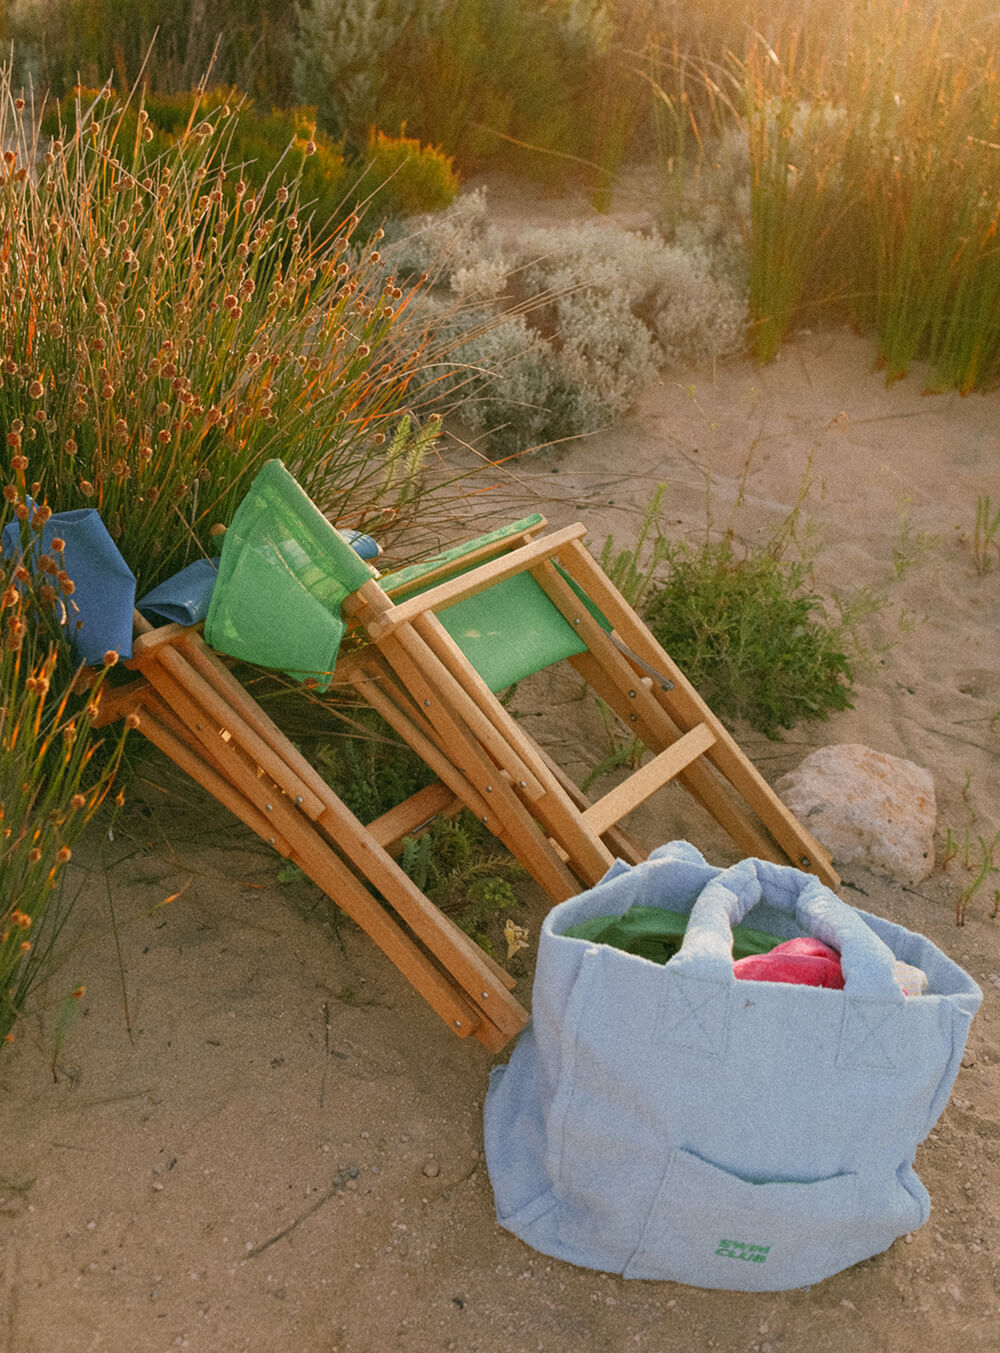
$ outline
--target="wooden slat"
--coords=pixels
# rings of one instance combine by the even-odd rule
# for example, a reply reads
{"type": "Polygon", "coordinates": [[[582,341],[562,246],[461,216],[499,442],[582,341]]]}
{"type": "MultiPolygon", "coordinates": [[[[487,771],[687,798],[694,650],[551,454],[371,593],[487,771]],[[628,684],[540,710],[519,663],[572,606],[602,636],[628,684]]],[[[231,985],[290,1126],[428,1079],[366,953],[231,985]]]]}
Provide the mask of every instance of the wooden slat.
{"type": "MultiPolygon", "coordinates": [[[[441,690],[440,676],[428,676],[426,662],[418,664],[410,648],[401,643],[397,634],[384,637],[380,644],[388,662],[420,705],[463,774],[491,805],[484,824],[492,831],[494,819],[507,834],[506,841],[513,853],[553,900],[564,900],[578,891],[577,882],[541,834],[533,818],[502,775],[451,708],[450,701],[441,690]]],[[[447,695],[451,695],[454,683],[445,680],[447,695]]],[[[417,647],[415,634],[410,647],[417,647]]]]}
{"type": "Polygon", "coordinates": [[[501,824],[493,819],[492,810],[486,799],[475,790],[465,774],[441,749],[434,737],[435,731],[432,725],[427,725],[405,694],[387,674],[380,671],[365,673],[356,667],[353,681],[354,689],[424,761],[427,766],[462,800],[466,807],[496,834],[502,830],[501,824]]]}
{"type": "Polygon", "coordinates": [[[415,793],[405,801],[365,824],[366,829],[383,848],[390,850],[404,838],[428,827],[443,817],[452,815],[462,809],[463,804],[447,785],[436,782],[415,793]]]}
{"type": "Polygon", "coordinates": [[[559,555],[560,563],[615,626],[620,637],[630,648],[674,683],[673,691],[652,690],[653,696],[685,730],[704,722],[716,733],[716,741],[705,756],[737,790],[779,844],[787,857],[802,868],[809,869],[834,888],[841,881],[832,866],[828,852],[787,808],[715,715],[578,540],[569,542],[559,555]]]}
{"type": "Polygon", "coordinates": [[[469,551],[454,559],[442,563],[407,583],[395,588],[386,587],[386,580],[382,580],[383,589],[397,604],[418,589],[423,591],[460,572],[467,571],[502,554],[507,553],[534,539],[547,525],[546,519],[541,517],[537,522],[522,530],[469,551]]]}
{"type": "MultiPolygon", "coordinates": [[[[615,823],[600,834],[602,839],[612,852],[615,857],[632,864],[637,864],[647,858],[649,851],[644,848],[619,826],[615,823]]],[[[553,775],[562,786],[573,804],[582,811],[591,806],[591,801],[585,793],[541,746],[539,750],[545,759],[553,775]]]]}
{"type": "MultiPolygon", "coordinates": [[[[568,659],[584,678],[648,747],[658,752],[666,749],[699,722],[704,722],[718,738],[730,736],[705,707],[709,717],[680,724],[678,711],[668,714],[665,705],[674,692],[663,692],[639,677],[605,630],[582,604],[575,592],[549,561],[543,561],[531,573],[588,646],[587,651],[568,659]]],[[[679,772],[678,778],[687,790],[711,813],[744,853],[779,862],[784,858],[743,813],[708,766],[696,761],[679,772]]],[[[611,623],[617,623],[625,604],[602,573],[606,586],[618,600],[618,606],[609,605],[607,594],[602,610],[611,623]]]]}
{"type": "Polygon", "coordinates": [[[191,742],[168,727],[161,710],[157,710],[156,704],[148,704],[135,711],[139,718],[139,731],[193,780],[257,834],[267,840],[280,855],[287,858],[292,852],[291,846],[275,828],[273,823],[209,762],[191,742]]]}
{"type": "MultiPolygon", "coordinates": [[[[150,658],[179,682],[202,709],[202,718],[214,723],[216,730],[229,727],[236,717],[240,720],[240,744],[270,778],[311,818],[317,818],[323,809],[323,801],[289,765],[287,759],[281,755],[247,723],[246,719],[200,673],[196,672],[180,651],[170,645],[156,647],[150,658]]],[[[144,658],[141,669],[149,677],[148,660],[144,658]]]]}
{"type": "Polygon", "coordinates": [[[532,812],[566,852],[571,867],[585,884],[592,885],[601,878],[613,862],[613,855],[567,795],[562,785],[541,756],[539,748],[497,698],[435,615],[427,614],[413,625],[462,688],[465,696],[475,704],[478,718],[487,721],[495,737],[500,735],[509,749],[502,764],[511,765],[513,757],[528,764],[539,785],[539,792],[529,795],[514,777],[532,812]]]}
{"type": "Polygon", "coordinates": [[[161,666],[152,682],[213,757],[219,744],[225,748],[225,776],[262,814],[289,846],[289,857],[368,934],[455,1032],[464,1037],[475,1032],[481,1017],[472,1003],[386,912],[315,829],[312,823],[265,778],[261,777],[252,757],[241,753],[239,720],[234,711],[229,721],[232,740],[225,742],[206,724],[205,713],[177,674],[161,666]]]}
{"type": "MultiPolygon", "coordinates": [[[[321,811],[314,816],[317,825],[400,914],[404,921],[480,1007],[489,1002],[489,1020],[510,1037],[517,1033],[526,1021],[525,1011],[509,996],[505,985],[498,991],[492,970],[482,959],[481,950],[468,944],[468,937],[424,896],[328,785],[316,784],[321,811]]],[[[236,759],[240,752],[259,765],[262,740],[244,721],[242,714],[231,707],[216,708],[224,698],[188,666],[179,652],[157,648],[156,657],[161,668],[185,690],[180,701],[189,696],[222,717],[232,735],[231,743],[222,743],[227,775],[234,769],[241,778],[244,773],[236,759]]],[[[302,782],[287,769],[287,761],[302,762],[301,756],[273,724],[268,758],[279,762],[275,785],[302,782]]],[[[241,704],[251,701],[253,717],[267,718],[240,686],[241,704]]],[[[338,902],[340,896],[320,880],[314,881],[338,902]]],[[[196,715],[182,712],[182,717],[191,722],[200,737],[196,715]]],[[[278,807],[277,796],[272,793],[268,813],[273,815],[278,807]]],[[[234,680],[223,666],[224,681],[234,680]]]]}
{"type": "Polygon", "coordinates": [[[602,833],[625,816],[705,752],[715,740],[714,733],[705,725],[699,725],[639,769],[583,812],[582,816],[598,833],[602,833]]]}

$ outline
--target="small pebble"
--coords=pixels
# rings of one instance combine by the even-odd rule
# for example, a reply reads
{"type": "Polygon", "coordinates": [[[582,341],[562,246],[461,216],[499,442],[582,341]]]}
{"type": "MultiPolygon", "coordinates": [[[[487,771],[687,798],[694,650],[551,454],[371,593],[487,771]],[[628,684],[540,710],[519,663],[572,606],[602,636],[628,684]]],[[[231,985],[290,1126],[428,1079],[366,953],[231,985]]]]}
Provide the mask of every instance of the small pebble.
{"type": "Polygon", "coordinates": [[[440,1166],[435,1160],[431,1159],[423,1165],[423,1176],[430,1178],[436,1178],[440,1173],[440,1166]]]}

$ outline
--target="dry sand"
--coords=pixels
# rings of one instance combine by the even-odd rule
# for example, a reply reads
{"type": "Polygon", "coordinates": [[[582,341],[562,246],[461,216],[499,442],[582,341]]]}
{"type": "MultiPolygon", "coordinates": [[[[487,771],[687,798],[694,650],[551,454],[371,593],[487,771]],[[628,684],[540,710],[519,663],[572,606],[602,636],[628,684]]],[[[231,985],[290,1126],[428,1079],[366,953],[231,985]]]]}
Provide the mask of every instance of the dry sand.
{"type": "MultiPolygon", "coordinates": [[[[889,389],[872,369],[870,343],[846,333],[799,334],[765,371],[741,359],[665,377],[615,430],[526,462],[489,503],[495,515],[542,509],[555,527],[582,518],[598,547],[608,532],[628,544],[654,485],[667,482],[666,518],[677,533],[704,530],[708,472],[714,523],[750,540],[786,517],[812,464],[806,516],[818,527],[816,575],[820,589],[884,588],[890,601],[867,632],[879,655],[858,681],[855,708],[774,742],[740,731],[743,745],[772,780],[824,743],[860,742],[929,767],[937,786],[939,866],[915,888],[849,865],[844,897],[929,936],[977,977],[985,997],[950,1104],[916,1160],[933,1202],[930,1223],[877,1257],[805,1291],[757,1295],[714,1292],[586,1272],[538,1255],[497,1226],[482,1152],[481,1115],[491,1056],[451,1035],[367,939],[305,883],[278,885],[278,859],[162,762],[151,761],[112,840],[92,840],[63,965],[45,996],[85,981],[83,1006],[52,1066],[54,1009],[41,998],[0,1060],[0,1349],[5,1353],[169,1353],[266,1353],[282,1347],[309,1353],[536,1353],[703,1353],[877,1353],[940,1349],[984,1353],[998,1347],[1000,1238],[1000,921],[990,919],[993,880],[972,899],[965,928],[954,925],[955,899],[972,878],[959,861],[939,863],[946,834],[992,837],[1000,826],[1000,565],[977,577],[970,542],[978,495],[1000,502],[1000,395],[924,397],[920,372],[889,389]],[[920,542],[901,578],[892,552],[920,542]]],[[[670,788],[631,824],[648,846],[687,834],[714,861],[733,858],[727,841],[670,788]]],[[[594,758],[569,709],[545,734],[594,758]]]]}

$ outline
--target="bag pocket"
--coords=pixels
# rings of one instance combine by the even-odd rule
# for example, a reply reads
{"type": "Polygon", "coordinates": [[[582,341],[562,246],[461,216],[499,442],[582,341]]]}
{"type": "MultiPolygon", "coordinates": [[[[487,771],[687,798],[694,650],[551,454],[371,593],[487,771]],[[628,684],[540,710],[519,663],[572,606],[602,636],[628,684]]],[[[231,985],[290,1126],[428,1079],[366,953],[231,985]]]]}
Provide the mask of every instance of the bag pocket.
{"type": "Polygon", "coordinates": [[[750,1182],[679,1148],[672,1152],[639,1244],[623,1270],[624,1277],[672,1280],[707,1288],[765,1291],[807,1286],[886,1249],[897,1237],[923,1223],[922,1207],[893,1174],[877,1181],[851,1172],[807,1182],[750,1182]]]}

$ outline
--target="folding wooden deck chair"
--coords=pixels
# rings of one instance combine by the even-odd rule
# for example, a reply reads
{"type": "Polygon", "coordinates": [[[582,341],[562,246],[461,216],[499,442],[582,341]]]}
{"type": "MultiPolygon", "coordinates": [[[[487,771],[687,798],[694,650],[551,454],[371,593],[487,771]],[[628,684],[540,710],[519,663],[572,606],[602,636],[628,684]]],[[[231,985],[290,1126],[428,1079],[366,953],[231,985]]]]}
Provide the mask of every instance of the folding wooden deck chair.
{"type": "MultiPolygon", "coordinates": [[[[597,882],[617,855],[635,861],[646,853],[617,826],[624,816],[674,778],[715,817],[744,854],[797,865],[836,887],[839,881],[825,850],[791,814],[585,549],[579,524],[538,537],[539,522],[524,522],[419,567],[379,579],[333,530],[278,460],[260,472],[228,531],[205,634],[215,648],[262,663],[269,638],[259,598],[272,580],[296,578],[299,589],[349,621],[348,639],[334,663],[312,665],[313,681],[351,684],[424,759],[445,785],[501,839],[555,901],[597,882]],[[536,671],[565,658],[651,752],[653,758],[610,792],[592,804],[505,708],[496,692],[536,671]]],[[[310,669],[299,659],[298,676],[310,669]]]]}
{"type": "Polygon", "coordinates": [[[132,715],[139,731],[277,851],[297,864],[339,907],[361,926],[456,1034],[474,1037],[491,1051],[499,1051],[527,1022],[527,1014],[511,993],[513,979],[428,900],[388,853],[388,846],[435,815],[453,796],[434,784],[368,826],[355,817],[200,636],[198,628],[171,624],[154,629],[137,614],[138,634],[128,666],[139,671],[139,679],[102,695],[100,722],[132,715]]]}

